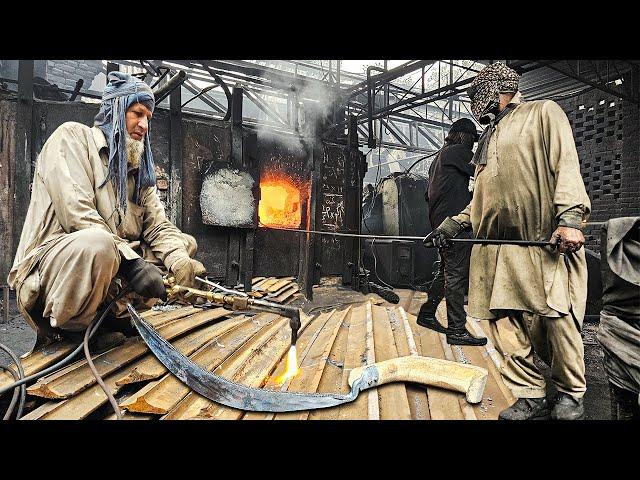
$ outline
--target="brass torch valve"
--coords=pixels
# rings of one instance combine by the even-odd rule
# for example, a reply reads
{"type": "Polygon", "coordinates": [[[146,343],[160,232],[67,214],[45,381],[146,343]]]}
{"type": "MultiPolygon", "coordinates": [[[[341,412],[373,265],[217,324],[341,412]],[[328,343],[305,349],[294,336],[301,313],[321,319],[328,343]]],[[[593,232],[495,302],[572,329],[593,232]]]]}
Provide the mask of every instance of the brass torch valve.
{"type": "Polygon", "coordinates": [[[222,306],[230,307],[233,310],[246,310],[249,306],[249,298],[221,293],[202,290],[175,284],[175,277],[169,277],[164,279],[168,297],[172,297],[182,293],[190,293],[196,296],[201,297],[212,303],[222,306]]]}
{"type": "Polygon", "coordinates": [[[163,279],[167,290],[167,296],[170,298],[182,293],[190,293],[195,296],[203,298],[214,304],[230,308],[233,310],[245,310],[252,309],[274,313],[290,318],[291,338],[291,344],[295,345],[297,341],[299,330],[301,326],[299,309],[292,307],[249,297],[201,290],[176,284],[174,276],[163,279]]]}

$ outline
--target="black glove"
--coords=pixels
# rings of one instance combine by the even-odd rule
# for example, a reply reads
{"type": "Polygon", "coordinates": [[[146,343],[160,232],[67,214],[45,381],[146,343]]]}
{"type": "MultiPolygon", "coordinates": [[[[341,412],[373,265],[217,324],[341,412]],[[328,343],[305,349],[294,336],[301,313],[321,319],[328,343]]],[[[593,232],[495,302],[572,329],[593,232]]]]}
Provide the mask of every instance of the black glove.
{"type": "Polygon", "coordinates": [[[447,248],[452,245],[448,240],[456,237],[463,229],[462,225],[448,216],[440,225],[424,238],[423,243],[428,247],[434,246],[438,248],[447,248]]]}
{"type": "Polygon", "coordinates": [[[157,267],[141,258],[137,258],[133,260],[122,260],[119,271],[120,276],[130,284],[135,292],[141,296],[147,298],[159,298],[166,302],[166,291],[161,272],[157,267]]]}

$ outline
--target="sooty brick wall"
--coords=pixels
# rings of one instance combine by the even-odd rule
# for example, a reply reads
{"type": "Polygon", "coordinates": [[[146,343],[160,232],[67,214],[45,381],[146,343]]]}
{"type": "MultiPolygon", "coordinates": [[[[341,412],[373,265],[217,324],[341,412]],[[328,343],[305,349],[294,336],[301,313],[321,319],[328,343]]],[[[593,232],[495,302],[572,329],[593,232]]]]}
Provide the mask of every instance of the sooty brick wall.
{"type": "Polygon", "coordinates": [[[96,75],[103,71],[104,67],[101,60],[47,60],[47,80],[60,88],[73,90],[78,79],[82,78],[84,82],[82,89],[84,91],[88,89],[96,75]]]}
{"type": "MultiPolygon", "coordinates": [[[[590,222],[601,222],[618,217],[640,215],[640,133],[638,105],[609,95],[596,90],[572,98],[558,102],[566,113],[572,126],[583,178],[592,206],[590,222]]],[[[599,253],[600,226],[586,226],[584,231],[587,247],[599,253]]]]}

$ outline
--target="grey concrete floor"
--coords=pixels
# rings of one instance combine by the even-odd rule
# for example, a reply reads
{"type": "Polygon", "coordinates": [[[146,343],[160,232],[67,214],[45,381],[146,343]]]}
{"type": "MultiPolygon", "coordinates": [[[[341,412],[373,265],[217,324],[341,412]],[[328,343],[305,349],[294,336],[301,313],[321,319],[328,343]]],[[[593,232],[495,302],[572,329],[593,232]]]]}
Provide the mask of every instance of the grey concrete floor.
{"type": "MultiPolygon", "coordinates": [[[[22,317],[17,308],[15,297],[15,292],[11,291],[9,299],[9,322],[5,322],[4,317],[0,318],[0,342],[11,349],[15,354],[19,356],[29,351],[35,343],[36,337],[35,333],[22,317]]],[[[0,361],[3,366],[12,363],[8,354],[0,349],[0,361]]]]}
{"type": "MultiPolygon", "coordinates": [[[[590,420],[606,420],[611,418],[608,384],[603,367],[603,353],[596,340],[597,323],[585,323],[583,330],[583,339],[585,347],[585,357],[587,388],[585,399],[585,406],[586,418],[590,420]]],[[[0,319],[0,342],[12,349],[16,355],[21,355],[29,351],[35,343],[35,333],[18,312],[15,301],[15,294],[11,291],[10,300],[9,322],[0,319]]],[[[360,302],[365,297],[360,293],[332,284],[328,284],[314,290],[314,302],[309,302],[302,297],[295,300],[291,304],[300,308],[307,312],[315,313],[324,306],[335,306],[341,303],[360,302]]],[[[551,400],[556,392],[550,377],[549,367],[538,359],[536,363],[547,380],[548,386],[548,395],[551,400]]],[[[10,357],[0,350],[0,362],[4,365],[11,363],[10,357]]]]}

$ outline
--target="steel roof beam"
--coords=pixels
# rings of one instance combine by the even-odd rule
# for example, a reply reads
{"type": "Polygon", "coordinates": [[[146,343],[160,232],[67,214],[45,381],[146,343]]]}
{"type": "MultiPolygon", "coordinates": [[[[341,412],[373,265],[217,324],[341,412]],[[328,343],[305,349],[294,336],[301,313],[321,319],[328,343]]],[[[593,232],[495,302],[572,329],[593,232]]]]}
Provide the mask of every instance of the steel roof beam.
{"type": "MultiPolygon", "coordinates": [[[[374,85],[388,83],[397,78],[399,78],[405,75],[413,72],[421,68],[437,61],[438,60],[422,60],[418,61],[410,61],[395,68],[371,77],[371,81],[374,85]]],[[[366,91],[369,87],[368,81],[366,80],[347,89],[344,93],[349,97],[356,95],[361,92],[366,91]]]]}
{"type": "Polygon", "coordinates": [[[630,101],[633,103],[639,103],[638,98],[633,95],[629,95],[624,92],[615,90],[602,83],[595,82],[581,75],[574,73],[569,63],[568,65],[572,71],[568,72],[556,65],[547,65],[547,67],[568,77],[579,81],[587,85],[589,85],[605,93],[607,93],[616,97],[625,99],[630,101]]]}

